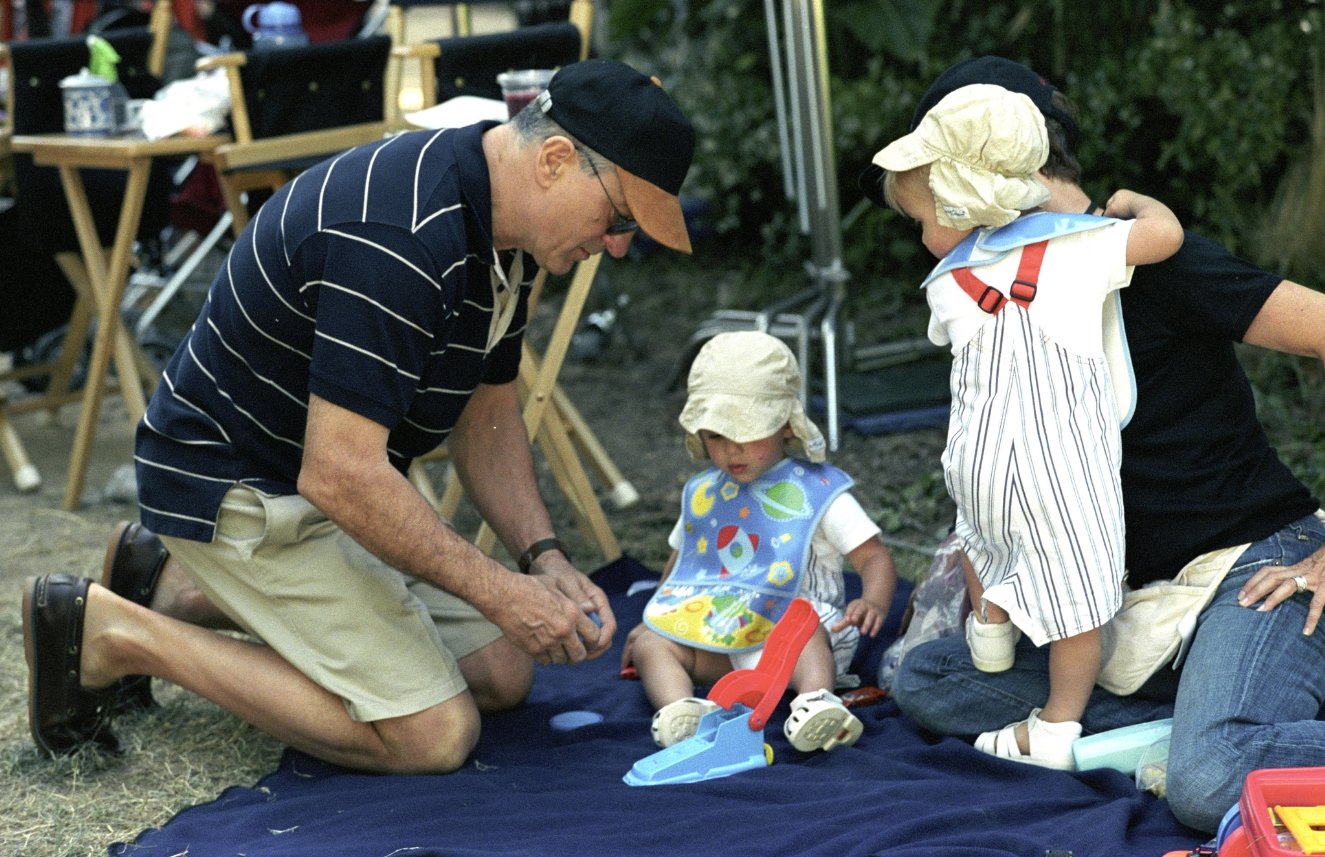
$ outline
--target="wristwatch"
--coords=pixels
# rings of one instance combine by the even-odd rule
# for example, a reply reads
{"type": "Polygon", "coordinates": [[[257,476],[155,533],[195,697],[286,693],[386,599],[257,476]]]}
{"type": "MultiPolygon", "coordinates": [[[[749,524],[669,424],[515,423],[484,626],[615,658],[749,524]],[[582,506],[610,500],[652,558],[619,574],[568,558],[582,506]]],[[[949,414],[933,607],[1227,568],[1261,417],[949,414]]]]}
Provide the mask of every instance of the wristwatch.
{"type": "Polygon", "coordinates": [[[565,544],[559,539],[555,537],[549,537],[535,541],[518,559],[517,563],[521,573],[528,574],[535,559],[543,553],[550,550],[558,550],[564,555],[568,562],[572,560],[565,544]]]}

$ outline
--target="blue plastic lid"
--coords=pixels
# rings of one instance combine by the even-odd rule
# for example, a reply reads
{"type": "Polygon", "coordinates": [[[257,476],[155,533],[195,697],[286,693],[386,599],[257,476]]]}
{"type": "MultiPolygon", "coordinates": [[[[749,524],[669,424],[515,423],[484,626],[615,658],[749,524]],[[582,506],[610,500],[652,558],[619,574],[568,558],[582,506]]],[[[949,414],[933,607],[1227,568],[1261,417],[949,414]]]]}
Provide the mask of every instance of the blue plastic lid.
{"type": "Polygon", "coordinates": [[[555,731],[570,731],[581,727],[598,723],[604,720],[603,715],[596,712],[584,710],[562,712],[550,718],[550,724],[555,731]]]}

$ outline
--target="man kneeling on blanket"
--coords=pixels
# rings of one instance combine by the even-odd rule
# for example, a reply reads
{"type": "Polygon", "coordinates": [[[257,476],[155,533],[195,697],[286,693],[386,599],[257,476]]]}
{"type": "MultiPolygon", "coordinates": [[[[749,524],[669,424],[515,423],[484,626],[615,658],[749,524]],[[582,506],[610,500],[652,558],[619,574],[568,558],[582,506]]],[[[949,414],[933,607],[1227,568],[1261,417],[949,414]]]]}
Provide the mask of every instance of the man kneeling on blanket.
{"type": "Polygon", "coordinates": [[[683,253],[691,248],[677,194],[694,155],[694,129],[658,82],[614,60],[596,59],[561,67],[542,94],[509,122],[410,132],[364,145],[309,169],[279,191],[256,213],[218,273],[200,317],[172,359],[137,432],[135,454],[142,525],[127,526],[111,544],[100,585],[59,573],[30,580],[23,600],[32,736],[41,750],[57,755],[91,743],[114,746],[105,715],[114,704],[143,705],[149,698],[145,674],[180,684],[305,753],[347,768],[388,773],[444,773],[461,767],[479,739],[482,714],[521,705],[533,684],[534,664],[576,664],[608,651],[617,625],[605,592],[572,564],[540,497],[516,385],[531,282],[540,268],[559,275],[596,253],[624,257],[637,230],[683,253]],[[470,499],[524,573],[507,569],[459,536],[405,477],[408,466],[444,441],[470,499]],[[234,638],[199,626],[242,627],[254,640],[234,638]]]}
{"type": "Polygon", "coordinates": [[[832,691],[845,677],[861,635],[879,633],[897,587],[894,564],[877,527],[849,493],[851,477],[824,462],[824,439],[799,402],[800,374],[790,348],[765,332],[720,333],[701,348],[690,371],[687,402],[680,417],[691,457],[712,463],[684,486],[681,515],[668,540],[673,549],[658,589],[644,610],[644,622],[631,631],[622,655],[623,667],[634,663],[655,714],[651,730],[656,744],[666,748],[693,736],[703,715],[719,708],[715,702],[693,696],[695,685],[711,685],[733,669],[752,668],[758,663],[766,637],[796,595],[809,599],[821,623],[802,651],[790,680],[797,693],[783,729],[793,747],[805,752],[852,744],[861,736],[862,724],[832,691]],[[842,565],[845,555],[862,578],[862,596],[846,604],[842,565]]]}

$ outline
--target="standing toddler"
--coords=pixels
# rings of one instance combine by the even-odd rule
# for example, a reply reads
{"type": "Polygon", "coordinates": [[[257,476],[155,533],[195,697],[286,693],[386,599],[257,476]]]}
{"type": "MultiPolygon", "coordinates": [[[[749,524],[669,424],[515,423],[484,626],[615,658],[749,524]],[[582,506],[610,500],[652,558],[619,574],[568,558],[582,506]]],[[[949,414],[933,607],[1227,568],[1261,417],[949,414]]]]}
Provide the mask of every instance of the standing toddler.
{"type": "Polygon", "coordinates": [[[1124,523],[1120,482],[1120,422],[1131,413],[1130,362],[1113,358],[1127,353],[1115,300],[1136,265],[1161,261],[1179,250],[1183,229],[1168,207],[1151,198],[1121,189],[1108,201],[1104,218],[1031,212],[1049,197],[1036,175],[1050,152],[1043,116],[1028,96],[984,83],[954,90],[931,109],[912,133],[891,143],[874,157],[887,203],[920,225],[924,246],[941,261],[924,283],[931,312],[929,338],[952,349],[952,411],[943,461],[948,488],[957,508],[956,533],[972,563],[968,579],[973,611],[965,629],[973,663],[993,673],[1012,667],[1016,641],[1023,631],[1036,646],[1050,644],[1050,696],[1024,720],[977,737],[976,748],[995,755],[1061,769],[1074,768],[1071,746],[1100,667],[1099,629],[1120,607],[1124,572],[1124,523]]]}

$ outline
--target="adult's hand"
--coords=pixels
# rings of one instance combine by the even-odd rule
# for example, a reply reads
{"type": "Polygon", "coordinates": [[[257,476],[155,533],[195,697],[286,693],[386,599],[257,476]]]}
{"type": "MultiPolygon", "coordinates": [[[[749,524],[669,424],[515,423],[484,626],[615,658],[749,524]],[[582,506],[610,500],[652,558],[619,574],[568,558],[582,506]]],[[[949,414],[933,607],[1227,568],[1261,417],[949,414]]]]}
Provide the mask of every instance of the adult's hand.
{"type": "Polygon", "coordinates": [[[1240,591],[1238,597],[1239,604],[1246,608],[1259,603],[1257,610],[1261,612],[1272,610],[1281,603],[1305,590],[1312,593],[1303,635],[1311,635],[1315,630],[1325,608],[1325,548],[1293,566],[1266,566],[1250,578],[1240,591]]]}
{"type": "Polygon", "coordinates": [[[489,616],[509,639],[541,664],[574,664],[598,657],[610,647],[616,621],[605,594],[584,575],[560,557],[545,560],[540,557],[530,575],[508,573],[505,589],[489,616]],[[590,615],[597,613],[598,623],[590,615]]]}
{"type": "Polygon", "coordinates": [[[578,611],[574,627],[586,650],[585,659],[594,659],[607,651],[618,626],[607,595],[586,575],[573,566],[559,551],[548,551],[536,558],[531,567],[530,577],[574,602],[578,611]]]}

